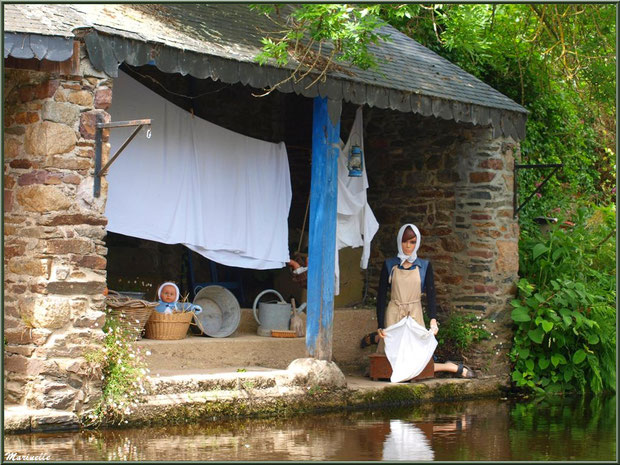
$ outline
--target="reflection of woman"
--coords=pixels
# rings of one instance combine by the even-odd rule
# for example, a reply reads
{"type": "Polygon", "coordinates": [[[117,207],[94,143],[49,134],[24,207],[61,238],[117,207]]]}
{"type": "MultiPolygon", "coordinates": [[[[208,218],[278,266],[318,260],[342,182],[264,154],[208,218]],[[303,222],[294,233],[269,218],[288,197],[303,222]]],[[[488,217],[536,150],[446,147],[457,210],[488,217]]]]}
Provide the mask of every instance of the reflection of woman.
{"type": "MultiPolygon", "coordinates": [[[[432,265],[430,261],[418,258],[417,253],[420,246],[421,236],[417,227],[412,224],[405,224],[400,228],[397,238],[398,256],[385,260],[381,273],[376,307],[378,326],[377,332],[366,336],[362,342],[363,347],[366,342],[375,343],[380,341],[378,351],[384,352],[383,340],[385,336],[384,329],[396,324],[409,315],[415,322],[424,327],[424,322],[421,301],[421,293],[426,292],[426,309],[430,322],[430,328],[435,336],[439,330],[436,318],[436,295],[432,265]],[[386,308],[387,289],[391,291],[390,300],[386,308]]],[[[460,363],[435,363],[435,372],[440,371],[452,372],[464,378],[471,378],[475,376],[474,371],[460,363]]]]}

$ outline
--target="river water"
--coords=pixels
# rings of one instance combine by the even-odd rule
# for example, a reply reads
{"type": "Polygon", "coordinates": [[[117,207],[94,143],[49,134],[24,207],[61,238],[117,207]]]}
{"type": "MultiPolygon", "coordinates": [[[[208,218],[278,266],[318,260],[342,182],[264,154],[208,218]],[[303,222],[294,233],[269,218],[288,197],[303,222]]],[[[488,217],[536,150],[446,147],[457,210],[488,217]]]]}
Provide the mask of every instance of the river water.
{"type": "Polygon", "coordinates": [[[431,403],[403,408],[304,415],[283,419],[248,419],[176,426],[15,435],[4,437],[5,454],[37,456],[51,460],[128,461],[373,461],[381,460],[434,461],[616,461],[616,400],[614,396],[587,398],[555,398],[540,400],[483,400],[453,403],[431,403]]]}

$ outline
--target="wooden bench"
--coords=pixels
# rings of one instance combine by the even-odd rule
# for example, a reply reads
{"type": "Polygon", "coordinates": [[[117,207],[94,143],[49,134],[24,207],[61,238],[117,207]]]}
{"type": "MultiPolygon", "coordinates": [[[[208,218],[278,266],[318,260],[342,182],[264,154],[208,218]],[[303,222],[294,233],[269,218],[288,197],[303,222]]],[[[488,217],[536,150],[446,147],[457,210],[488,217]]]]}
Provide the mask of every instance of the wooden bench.
{"type": "MultiPolygon", "coordinates": [[[[384,354],[377,353],[369,355],[370,363],[370,377],[373,381],[377,381],[379,379],[389,379],[392,373],[392,369],[388,359],[384,354]]],[[[430,378],[434,378],[434,361],[432,357],[429,362],[419,375],[412,379],[414,380],[418,380],[430,378]]]]}

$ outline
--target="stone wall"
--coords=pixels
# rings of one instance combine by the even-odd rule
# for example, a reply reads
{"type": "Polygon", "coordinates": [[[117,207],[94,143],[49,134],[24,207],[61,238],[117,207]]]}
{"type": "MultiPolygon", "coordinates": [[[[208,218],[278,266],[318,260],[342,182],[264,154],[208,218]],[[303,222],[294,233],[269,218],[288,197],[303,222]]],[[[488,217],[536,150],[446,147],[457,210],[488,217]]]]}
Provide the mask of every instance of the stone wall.
{"type": "MultiPolygon", "coordinates": [[[[101,77],[62,76],[33,71],[5,69],[4,82],[4,269],[5,403],[25,404],[32,408],[56,408],[78,412],[92,403],[100,392],[100,377],[91,375],[83,356],[85,352],[100,347],[103,335],[101,328],[105,320],[103,292],[106,286],[106,249],[103,241],[107,220],[103,214],[107,185],[103,179],[101,198],[93,197],[94,145],[96,115],[100,113],[109,121],[106,111],[111,102],[111,81],[101,77]]],[[[104,143],[104,161],[109,153],[109,145],[104,143]]]]}

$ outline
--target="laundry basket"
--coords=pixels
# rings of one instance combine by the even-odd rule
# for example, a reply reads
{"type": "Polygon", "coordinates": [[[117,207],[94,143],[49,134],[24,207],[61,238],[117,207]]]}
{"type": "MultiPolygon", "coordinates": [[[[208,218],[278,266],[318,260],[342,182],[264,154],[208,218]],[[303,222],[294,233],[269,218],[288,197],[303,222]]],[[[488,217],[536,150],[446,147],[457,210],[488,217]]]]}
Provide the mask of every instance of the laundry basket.
{"type": "Polygon", "coordinates": [[[191,322],[194,312],[181,312],[166,314],[157,312],[153,312],[146,323],[145,330],[145,337],[149,339],[164,340],[177,340],[185,338],[191,322]]]}
{"type": "Polygon", "coordinates": [[[108,315],[115,317],[118,321],[121,327],[128,329],[130,332],[135,334],[136,340],[141,339],[142,332],[157,303],[129,297],[118,292],[110,290],[106,298],[106,305],[108,308],[108,315]]]}

